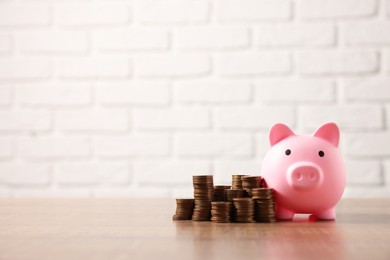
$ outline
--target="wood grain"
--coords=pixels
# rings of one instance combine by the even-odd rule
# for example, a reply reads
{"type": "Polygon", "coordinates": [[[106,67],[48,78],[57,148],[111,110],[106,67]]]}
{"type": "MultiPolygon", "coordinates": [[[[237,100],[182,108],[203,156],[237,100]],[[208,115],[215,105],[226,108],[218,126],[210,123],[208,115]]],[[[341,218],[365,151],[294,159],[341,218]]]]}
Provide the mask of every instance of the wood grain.
{"type": "Polygon", "coordinates": [[[182,259],[333,259],[390,259],[390,199],[362,200],[342,200],[337,207],[337,221],[311,221],[305,216],[299,216],[291,222],[241,224],[236,223],[230,224],[205,222],[171,221],[175,208],[175,199],[2,199],[0,203],[0,259],[182,259]]]}

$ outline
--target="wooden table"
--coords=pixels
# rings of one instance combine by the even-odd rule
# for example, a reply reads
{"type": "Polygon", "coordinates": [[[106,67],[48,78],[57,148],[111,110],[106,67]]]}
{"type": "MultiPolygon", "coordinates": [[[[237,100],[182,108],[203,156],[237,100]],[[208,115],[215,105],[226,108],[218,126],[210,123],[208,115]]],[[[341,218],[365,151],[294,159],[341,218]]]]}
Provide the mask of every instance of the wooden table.
{"type": "Polygon", "coordinates": [[[390,259],[390,200],[381,199],[373,200],[342,200],[339,205],[337,221],[321,221],[313,222],[301,217],[291,222],[282,222],[270,224],[253,223],[249,224],[222,224],[207,222],[175,221],[171,220],[175,207],[175,199],[44,199],[2,199],[0,203],[0,259],[160,259],[297,259],[390,259]]]}

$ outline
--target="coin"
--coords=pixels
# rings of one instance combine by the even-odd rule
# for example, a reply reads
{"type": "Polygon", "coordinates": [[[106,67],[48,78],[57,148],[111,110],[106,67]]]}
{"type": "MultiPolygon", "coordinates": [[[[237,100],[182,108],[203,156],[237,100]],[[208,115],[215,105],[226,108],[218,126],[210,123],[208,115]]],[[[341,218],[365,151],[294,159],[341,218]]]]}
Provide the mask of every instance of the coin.
{"type": "Polygon", "coordinates": [[[241,189],[243,188],[242,185],[241,177],[246,176],[248,175],[237,174],[239,175],[232,175],[232,189],[241,189]]]}
{"type": "Polygon", "coordinates": [[[250,198],[233,198],[234,206],[234,213],[235,221],[241,223],[251,223],[255,222],[255,202],[250,198]]]}
{"type": "Polygon", "coordinates": [[[176,199],[176,211],[174,216],[173,214],[173,220],[191,220],[193,212],[194,206],[194,199],[176,199]]]}
{"type": "Polygon", "coordinates": [[[227,223],[235,221],[240,223],[265,222],[276,222],[275,209],[275,202],[273,189],[267,187],[265,180],[260,176],[238,175],[232,175],[232,185],[214,185],[213,179],[213,175],[193,175],[194,199],[176,199],[176,211],[172,218],[178,220],[209,221],[227,223]]]}
{"type": "Polygon", "coordinates": [[[233,201],[233,197],[234,198],[246,197],[247,195],[245,190],[243,189],[226,189],[225,192],[226,200],[229,201],[233,201]]]}
{"type": "Polygon", "coordinates": [[[233,206],[232,202],[224,202],[219,201],[215,202],[211,202],[211,221],[221,223],[228,223],[232,221],[232,213],[233,206]]]}
{"type": "Polygon", "coordinates": [[[230,189],[231,186],[223,185],[216,185],[218,186],[214,186],[214,201],[226,201],[226,197],[225,192],[226,189],[230,189]]]}
{"type": "Polygon", "coordinates": [[[210,220],[211,212],[211,203],[214,199],[214,192],[213,175],[199,175],[197,176],[193,176],[194,197],[195,201],[195,205],[192,217],[192,220],[197,221],[206,221],[210,220]]]}
{"type": "Polygon", "coordinates": [[[262,177],[260,176],[243,176],[241,177],[242,185],[243,189],[245,189],[249,195],[250,196],[251,196],[251,192],[253,188],[257,188],[261,187],[261,181],[262,177]]]}
{"type": "Polygon", "coordinates": [[[252,193],[253,197],[252,197],[256,202],[256,216],[255,218],[257,222],[263,222],[265,223],[276,222],[275,209],[274,191],[270,188],[258,188],[256,189],[252,189],[252,193]]]}

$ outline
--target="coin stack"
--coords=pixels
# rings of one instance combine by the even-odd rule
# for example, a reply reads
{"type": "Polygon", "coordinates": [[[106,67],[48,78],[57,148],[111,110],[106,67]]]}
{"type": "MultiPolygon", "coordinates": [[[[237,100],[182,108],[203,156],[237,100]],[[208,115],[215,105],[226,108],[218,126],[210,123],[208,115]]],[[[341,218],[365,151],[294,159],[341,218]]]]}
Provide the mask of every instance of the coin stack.
{"type": "Polygon", "coordinates": [[[226,189],[230,189],[231,186],[223,185],[216,185],[218,186],[214,186],[214,201],[226,201],[226,197],[225,192],[226,189]]]}
{"type": "Polygon", "coordinates": [[[244,188],[242,186],[242,182],[241,178],[244,176],[248,176],[246,175],[232,175],[232,187],[230,188],[235,189],[240,189],[244,188]]]}
{"type": "Polygon", "coordinates": [[[252,189],[252,197],[256,202],[256,221],[259,222],[274,222],[276,221],[275,210],[275,205],[274,198],[273,189],[267,188],[254,188],[256,189],[252,189]]]}
{"type": "Polygon", "coordinates": [[[215,202],[211,202],[211,221],[221,223],[228,223],[232,221],[233,206],[232,202],[216,201],[215,202]]]}
{"type": "Polygon", "coordinates": [[[195,206],[192,217],[192,220],[197,221],[206,221],[210,220],[211,208],[210,202],[214,200],[213,175],[201,175],[199,176],[193,176],[193,184],[194,190],[195,206]]]}
{"type": "Polygon", "coordinates": [[[225,192],[226,197],[226,201],[233,201],[233,198],[242,198],[247,196],[246,191],[243,189],[226,189],[225,192]]]}
{"type": "Polygon", "coordinates": [[[243,223],[251,223],[255,222],[255,202],[250,198],[235,198],[233,199],[234,203],[234,217],[236,222],[243,223]]]}
{"type": "Polygon", "coordinates": [[[242,186],[244,190],[245,189],[249,196],[252,196],[252,194],[251,192],[253,188],[259,188],[261,184],[261,176],[242,176],[241,178],[242,182],[242,186]]]}
{"type": "Polygon", "coordinates": [[[174,216],[173,214],[173,220],[191,220],[194,208],[194,199],[176,199],[176,211],[174,216]]]}

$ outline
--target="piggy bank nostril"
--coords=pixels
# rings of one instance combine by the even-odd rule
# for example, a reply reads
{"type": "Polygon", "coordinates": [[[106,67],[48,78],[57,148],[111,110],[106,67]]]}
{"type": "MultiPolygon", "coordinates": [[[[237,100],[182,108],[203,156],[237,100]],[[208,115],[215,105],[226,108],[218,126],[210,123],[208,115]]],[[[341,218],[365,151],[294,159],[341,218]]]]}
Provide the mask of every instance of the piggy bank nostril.
{"type": "Polygon", "coordinates": [[[297,173],[296,176],[298,180],[301,180],[302,178],[302,174],[301,173],[297,173]]]}
{"type": "Polygon", "coordinates": [[[315,174],[314,173],[310,173],[310,179],[313,180],[315,179],[315,174]]]}

